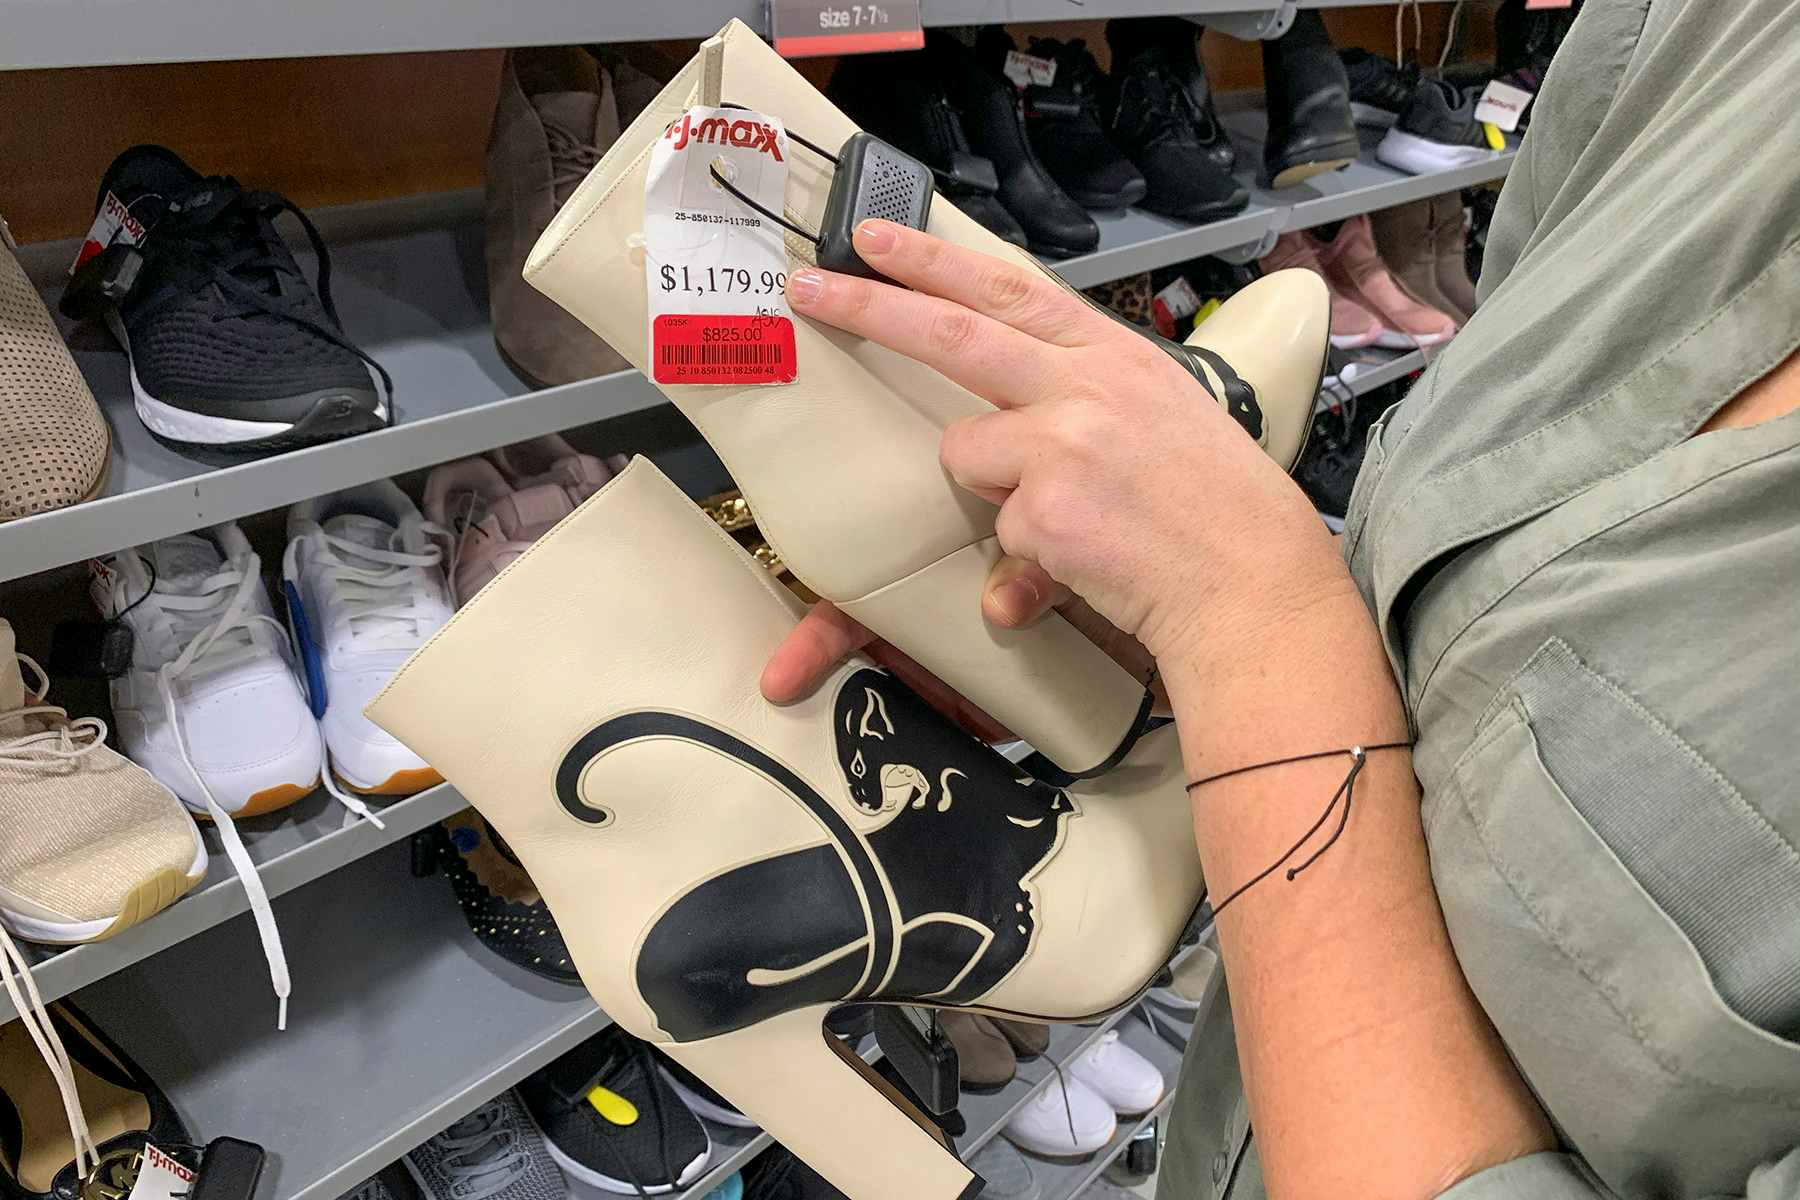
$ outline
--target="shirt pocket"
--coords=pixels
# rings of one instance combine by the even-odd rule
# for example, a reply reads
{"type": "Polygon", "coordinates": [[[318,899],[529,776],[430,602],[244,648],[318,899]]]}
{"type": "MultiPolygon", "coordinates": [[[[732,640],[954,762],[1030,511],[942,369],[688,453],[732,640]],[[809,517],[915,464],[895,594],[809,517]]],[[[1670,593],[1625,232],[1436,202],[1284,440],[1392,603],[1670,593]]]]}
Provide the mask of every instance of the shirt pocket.
{"type": "Polygon", "coordinates": [[[1625,690],[1591,669],[1561,639],[1550,639],[1495,697],[1427,819],[1433,870],[1453,942],[1472,987],[1554,1120],[1610,1186],[1661,1176],[1671,1197],[1740,1191],[1749,1168],[1790,1148],[1800,1127],[1800,1045],[1793,1040],[1800,1002],[1800,862],[1781,837],[1718,771],[1625,690]]]}

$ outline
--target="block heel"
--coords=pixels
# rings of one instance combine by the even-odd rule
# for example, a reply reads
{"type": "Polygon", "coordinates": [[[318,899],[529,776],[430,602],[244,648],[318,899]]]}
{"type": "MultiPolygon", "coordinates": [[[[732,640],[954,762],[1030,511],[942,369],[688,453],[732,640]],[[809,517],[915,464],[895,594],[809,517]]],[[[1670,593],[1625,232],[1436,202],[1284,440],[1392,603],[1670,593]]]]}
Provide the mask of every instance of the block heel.
{"type": "Polygon", "coordinates": [[[970,1200],[980,1192],[984,1182],[958,1158],[939,1128],[822,1025],[829,1004],[795,1010],[737,1031],[695,1042],[661,1045],[660,1050],[696,1074],[846,1195],[857,1197],[906,1197],[910,1200],[970,1200]]]}

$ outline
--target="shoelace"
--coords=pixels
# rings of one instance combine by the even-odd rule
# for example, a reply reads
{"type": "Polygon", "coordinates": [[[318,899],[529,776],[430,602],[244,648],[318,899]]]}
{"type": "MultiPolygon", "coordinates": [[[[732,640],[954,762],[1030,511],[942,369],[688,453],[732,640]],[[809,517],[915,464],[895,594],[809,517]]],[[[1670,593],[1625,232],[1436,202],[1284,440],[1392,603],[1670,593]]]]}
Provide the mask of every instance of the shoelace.
{"type": "MultiPolygon", "coordinates": [[[[1395,64],[1403,70],[1407,67],[1403,33],[1403,17],[1409,9],[1413,15],[1415,52],[1422,50],[1422,16],[1420,6],[1421,0],[1400,0],[1395,10],[1395,64]]],[[[1459,22],[1466,0],[1456,0],[1452,7],[1447,23],[1444,41],[1436,66],[1440,72],[1445,68],[1456,36],[1459,22]]]]}
{"type": "MultiPolygon", "coordinates": [[[[439,545],[432,545],[422,554],[393,548],[402,536],[397,529],[390,536],[390,549],[375,548],[323,531],[308,536],[317,539],[326,561],[325,573],[337,586],[342,613],[353,638],[371,642],[382,635],[357,632],[360,624],[366,629],[369,622],[393,620],[413,622],[413,640],[391,645],[391,649],[414,649],[419,632],[418,623],[424,619],[409,598],[395,598],[395,593],[412,585],[414,569],[439,566],[445,558],[439,545]],[[362,565],[350,560],[360,558],[373,565],[362,565]]],[[[353,813],[384,829],[385,825],[362,799],[337,784],[328,746],[323,748],[321,778],[326,791],[353,813]]],[[[298,558],[304,538],[291,540],[284,557],[284,578],[299,588],[298,558]]],[[[432,522],[424,522],[421,527],[428,537],[452,539],[452,532],[432,522]]]]}
{"type": "Polygon", "coordinates": [[[48,767],[64,765],[92,752],[104,743],[108,732],[106,724],[98,718],[88,717],[70,720],[64,708],[42,703],[48,694],[49,682],[47,674],[31,656],[20,653],[15,655],[22,667],[29,667],[38,681],[31,694],[31,705],[0,713],[0,722],[33,716],[47,718],[54,727],[39,732],[0,738],[0,764],[12,766],[35,766],[48,767]]]}
{"type": "MultiPolygon", "coordinates": [[[[679,1185],[679,1175],[669,1153],[670,1129],[658,1085],[657,1066],[653,1055],[647,1045],[635,1039],[628,1039],[625,1050],[627,1061],[636,1063],[649,1096],[652,1116],[655,1123],[658,1150],[666,1176],[672,1185],[679,1185]]],[[[647,1198],[651,1194],[639,1178],[622,1151],[607,1138],[601,1138],[600,1145],[605,1148],[624,1178],[641,1198],[647,1198]]],[[[602,1130],[610,1128],[603,1120],[602,1130]]]]}
{"type": "Polygon", "coordinates": [[[269,190],[247,190],[232,177],[214,176],[202,180],[170,200],[166,213],[153,227],[154,236],[145,241],[145,258],[200,287],[211,285],[247,312],[262,313],[298,326],[351,353],[377,373],[386,392],[386,423],[394,423],[393,381],[386,368],[344,336],[331,291],[331,265],[328,247],[310,218],[286,197],[269,190]],[[292,214],[303,227],[317,260],[317,292],[330,324],[319,322],[302,312],[283,287],[283,279],[292,276],[305,285],[269,221],[284,211],[292,214]]]}
{"type": "Polygon", "coordinates": [[[0,980],[13,1004],[19,1020],[26,1028],[56,1083],[72,1136],[78,1178],[85,1180],[99,1162],[97,1147],[86,1120],[76,1085],[73,1066],[31,972],[30,965],[4,927],[0,927],[0,980]]]}
{"type": "Polygon", "coordinates": [[[470,1192],[457,1200],[483,1200],[505,1189],[528,1168],[530,1157],[511,1130],[505,1127],[506,1107],[504,1095],[452,1125],[431,1142],[444,1151],[441,1166],[460,1183],[468,1185],[470,1192]]]}
{"type": "Polygon", "coordinates": [[[156,669],[157,686],[177,753],[194,780],[229,861],[242,884],[269,969],[272,987],[278,1000],[278,1030],[285,1030],[291,981],[284,948],[264,884],[232,818],[217,801],[191,757],[175,697],[176,684],[203,666],[217,669],[257,653],[248,631],[261,622],[275,630],[278,644],[284,644],[286,631],[273,617],[254,609],[255,589],[262,587],[259,557],[253,553],[234,557],[220,570],[202,579],[196,594],[156,593],[156,603],[168,620],[174,641],[189,637],[179,653],[156,669]]]}
{"type": "Polygon", "coordinates": [[[602,154],[597,146],[552,123],[546,122],[543,126],[546,132],[551,163],[553,191],[578,185],[599,162],[602,154]]]}

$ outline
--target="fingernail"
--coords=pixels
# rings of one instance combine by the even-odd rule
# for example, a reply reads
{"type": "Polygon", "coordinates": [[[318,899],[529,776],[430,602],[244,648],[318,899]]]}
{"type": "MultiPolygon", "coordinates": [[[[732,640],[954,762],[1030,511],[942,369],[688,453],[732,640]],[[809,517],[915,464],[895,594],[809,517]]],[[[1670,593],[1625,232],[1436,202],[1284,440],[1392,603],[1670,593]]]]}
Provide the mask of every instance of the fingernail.
{"type": "Polygon", "coordinates": [[[884,253],[892,249],[895,243],[895,234],[892,224],[883,220],[870,219],[859,224],[854,232],[854,245],[861,252],[884,253]]]}
{"type": "Polygon", "coordinates": [[[989,594],[990,605],[1002,624],[1013,626],[1023,623],[1034,616],[1042,598],[1040,591],[1029,579],[1021,578],[1004,583],[993,589],[989,594]]]}
{"type": "Polygon", "coordinates": [[[791,301],[803,306],[811,305],[819,299],[824,290],[826,283],[823,273],[811,268],[803,268],[792,272],[788,282],[788,294],[791,301]]]}

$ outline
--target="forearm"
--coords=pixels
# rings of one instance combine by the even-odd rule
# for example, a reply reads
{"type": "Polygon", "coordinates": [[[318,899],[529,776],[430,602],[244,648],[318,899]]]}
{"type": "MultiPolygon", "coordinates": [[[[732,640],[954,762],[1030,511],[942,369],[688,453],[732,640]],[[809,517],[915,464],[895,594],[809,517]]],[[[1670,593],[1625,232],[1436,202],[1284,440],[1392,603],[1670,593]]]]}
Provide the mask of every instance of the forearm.
{"type": "MultiPolygon", "coordinates": [[[[1279,1200],[1348,1195],[1425,1200],[1477,1170],[1554,1144],[1546,1123],[1459,972],[1432,886],[1420,818],[1418,788],[1405,750],[1371,754],[1357,781],[1349,824],[1336,844],[1292,882],[1279,870],[1229,905],[1218,921],[1245,1081],[1270,1193],[1279,1200]]],[[[1258,616],[1265,629],[1159,661],[1171,695],[1190,779],[1319,750],[1406,740],[1406,722],[1375,628],[1346,574],[1323,569],[1302,610],[1258,616]]],[[[1215,904],[1283,855],[1320,815],[1350,768],[1347,755],[1264,769],[1201,786],[1193,792],[1196,837],[1215,904]]],[[[1296,866],[1325,842],[1336,816],[1287,865],[1296,866]]]]}

